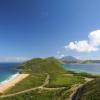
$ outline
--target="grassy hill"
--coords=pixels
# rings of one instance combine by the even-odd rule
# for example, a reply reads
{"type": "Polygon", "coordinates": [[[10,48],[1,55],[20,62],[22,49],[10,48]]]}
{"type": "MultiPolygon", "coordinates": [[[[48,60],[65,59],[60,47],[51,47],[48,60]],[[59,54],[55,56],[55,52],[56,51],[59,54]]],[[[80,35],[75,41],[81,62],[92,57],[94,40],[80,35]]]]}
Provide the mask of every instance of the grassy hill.
{"type": "Polygon", "coordinates": [[[85,85],[84,86],[81,92],[78,100],[100,100],[100,78],[94,80],[93,81],[88,83],[85,85]]]}
{"type": "Polygon", "coordinates": [[[26,62],[19,67],[22,69],[22,72],[26,72],[39,73],[47,73],[52,74],[61,73],[65,73],[66,71],[61,67],[61,63],[56,59],[52,57],[50,57],[46,59],[36,58],[26,62]]]}

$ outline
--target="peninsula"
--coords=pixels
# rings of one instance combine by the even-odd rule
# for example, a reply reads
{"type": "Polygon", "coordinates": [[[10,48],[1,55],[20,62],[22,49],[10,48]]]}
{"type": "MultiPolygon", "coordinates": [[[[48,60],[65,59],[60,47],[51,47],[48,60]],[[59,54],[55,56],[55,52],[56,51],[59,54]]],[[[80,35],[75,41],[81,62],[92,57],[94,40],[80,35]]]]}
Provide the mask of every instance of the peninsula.
{"type": "Polygon", "coordinates": [[[24,63],[18,66],[18,67],[21,71],[19,75],[14,79],[10,81],[6,84],[0,87],[1,97],[0,95],[0,100],[20,100],[21,97],[21,100],[53,100],[51,99],[58,100],[71,100],[74,94],[76,94],[73,92],[77,91],[77,87],[78,88],[82,85],[86,84],[86,83],[95,79],[96,77],[95,75],[95,77],[91,75],[87,74],[73,73],[75,72],[65,71],[67,70],[63,69],[62,64],[61,62],[53,57],[48,57],[50,58],[41,59],[43,58],[35,58],[24,63]]]}

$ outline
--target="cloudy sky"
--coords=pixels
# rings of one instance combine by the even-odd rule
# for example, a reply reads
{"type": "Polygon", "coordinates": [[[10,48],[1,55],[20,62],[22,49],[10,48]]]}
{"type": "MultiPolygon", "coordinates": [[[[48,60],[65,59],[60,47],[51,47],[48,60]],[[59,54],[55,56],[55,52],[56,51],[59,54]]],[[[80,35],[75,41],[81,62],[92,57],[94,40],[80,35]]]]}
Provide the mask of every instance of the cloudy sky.
{"type": "Polygon", "coordinates": [[[51,56],[62,57],[66,55],[77,56],[75,57],[82,58],[92,58],[99,59],[100,57],[100,5],[100,0],[0,0],[0,60],[1,62],[5,61],[10,62],[23,61],[29,59],[33,57],[46,57],[51,56]]]}

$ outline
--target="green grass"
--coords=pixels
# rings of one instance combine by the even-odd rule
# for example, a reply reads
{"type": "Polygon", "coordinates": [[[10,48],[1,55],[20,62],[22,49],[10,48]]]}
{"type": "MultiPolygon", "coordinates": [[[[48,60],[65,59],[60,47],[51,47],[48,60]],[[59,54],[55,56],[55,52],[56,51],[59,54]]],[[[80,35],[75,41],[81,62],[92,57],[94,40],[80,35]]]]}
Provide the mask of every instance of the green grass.
{"type": "Polygon", "coordinates": [[[59,74],[61,75],[58,74],[54,74],[56,75],[52,75],[50,81],[50,83],[48,87],[70,87],[75,84],[84,83],[84,81],[85,83],[84,78],[80,77],[82,76],[78,76],[74,75],[76,76],[72,75],[73,76],[68,75],[68,76],[64,74],[59,74]]]}
{"type": "Polygon", "coordinates": [[[5,94],[14,93],[28,89],[42,85],[46,77],[46,75],[44,74],[31,74],[31,75],[27,77],[27,78],[23,80],[19,83],[18,83],[12,88],[5,92],[5,94]]]}
{"type": "Polygon", "coordinates": [[[24,63],[25,64],[23,64],[18,67],[22,70],[22,74],[24,71],[24,73],[26,72],[30,73],[28,72],[33,73],[47,73],[51,74],[60,73],[65,73],[66,71],[61,67],[61,63],[56,59],[52,57],[48,57],[50,58],[43,59],[39,58],[33,59],[24,63]]]}
{"type": "MultiPolygon", "coordinates": [[[[21,82],[17,84],[12,88],[5,92],[5,94],[15,93],[21,91],[32,88],[42,85],[45,80],[46,76],[45,74],[32,74],[29,76],[21,82]]],[[[65,74],[59,74],[61,75],[57,74],[53,74],[55,75],[50,75],[51,78],[49,83],[47,87],[54,87],[52,88],[57,87],[67,87],[68,90],[72,85],[82,83],[84,82],[84,79],[80,76],[76,76],[72,75],[74,76],[69,76],[68,74],[68,76],[65,74]]]]}
{"type": "Polygon", "coordinates": [[[25,93],[18,95],[17,95],[13,97],[8,97],[0,99],[1,100],[66,100],[66,98],[69,98],[67,97],[71,94],[70,93],[66,94],[68,93],[64,94],[65,90],[55,90],[51,91],[53,90],[49,91],[45,90],[39,91],[41,90],[36,90],[34,91],[30,91],[32,92],[25,93]]]}
{"type": "Polygon", "coordinates": [[[93,75],[85,72],[82,72],[78,73],[73,73],[75,74],[83,77],[94,78],[99,78],[100,76],[100,75],[93,75]]]}

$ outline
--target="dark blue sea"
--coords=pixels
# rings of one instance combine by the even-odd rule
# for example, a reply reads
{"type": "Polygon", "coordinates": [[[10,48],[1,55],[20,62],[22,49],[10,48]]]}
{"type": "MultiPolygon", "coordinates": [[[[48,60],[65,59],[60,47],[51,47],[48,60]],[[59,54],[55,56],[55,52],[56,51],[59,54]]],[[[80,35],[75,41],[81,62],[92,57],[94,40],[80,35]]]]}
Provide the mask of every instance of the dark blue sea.
{"type": "Polygon", "coordinates": [[[94,74],[100,74],[100,63],[96,63],[94,64],[65,64],[63,65],[64,69],[77,72],[84,72],[94,74]]]}
{"type": "Polygon", "coordinates": [[[0,83],[6,80],[7,80],[11,77],[17,74],[19,70],[18,71],[17,66],[20,64],[18,63],[0,63],[0,83]]]}

